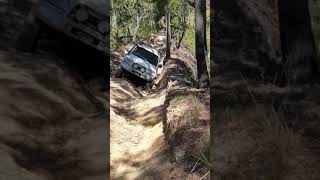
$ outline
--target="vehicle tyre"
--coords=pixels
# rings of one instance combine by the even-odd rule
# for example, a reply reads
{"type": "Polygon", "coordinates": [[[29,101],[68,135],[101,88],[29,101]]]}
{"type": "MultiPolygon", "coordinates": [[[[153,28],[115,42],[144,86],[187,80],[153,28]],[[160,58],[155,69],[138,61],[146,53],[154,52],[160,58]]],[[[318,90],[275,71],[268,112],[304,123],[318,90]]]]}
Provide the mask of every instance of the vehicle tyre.
{"type": "Polygon", "coordinates": [[[20,35],[19,36],[16,42],[16,49],[22,51],[28,52],[32,52],[35,51],[39,39],[41,28],[40,22],[36,20],[32,20],[34,21],[28,22],[26,23],[24,29],[20,35]]]}
{"type": "Polygon", "coordinates": [[[123,70],[124,72],[123,68],[120,68],[116,71],[115,76],[117,78],[121,78],[123,74],[123,70]]]}

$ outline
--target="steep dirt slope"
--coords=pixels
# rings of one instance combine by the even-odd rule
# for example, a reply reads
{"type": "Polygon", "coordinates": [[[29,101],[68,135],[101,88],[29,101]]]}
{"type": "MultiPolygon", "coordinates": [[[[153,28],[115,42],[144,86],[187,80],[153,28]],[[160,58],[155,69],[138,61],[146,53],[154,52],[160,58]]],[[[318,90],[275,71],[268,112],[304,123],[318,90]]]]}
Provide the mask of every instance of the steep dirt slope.
{"type": "MultiPolygon", "coordinates": [[[[155,173],[149,171],[155,168],[159,172],[169,167],[168,155],[166,152],[165,144],[162,131],[163,131],[163,126],[162,122],[163,118],[163,105],[165,97],[165,91],[161,91],[157,93],[150,94],[145,91],[143,91],[130,81],[125,79],[119,79],[112,76],[110,82],[110,103],[111,107],[110,112],[110,138],[111,175],[111,179],[155,179],[155,173]]],[[[111,72],[115,72],[118,67],[121,57],[112,58],[111,72]]],[[[159,177],[164,177],[164,174],[157,173],[159,177]]]]}
{"type": "Polygon", "coordinates": [[[291,85],[281,88],[274,83],[277,77],[281,55],[278,16],[277,9],[277,1],[269,0],[254,1],[250,0],[236,0],[218,1],[212,11],[217,11],[215,42],[216,61],[213,67],[214,71],[211,86],[212,97],[214,97],[212,116],[214,120],[212,135],[213,139],[211,152],[211,156],[214,173],[214,178],[223,179],[319,179],[319,174],[317,170],[320,166],[319,161],[320,149],[318,145],[319,139],[319,103],[319,83],[308,83],[301,85],[291,85]]]}
{"type": "Polygon", "coordinates": [[[105,121],[107,117],[106,112],[101,110],[104,108],[91,101],[83,89],[68,71],[54,63],[54,59],[46,56],[25,55],[12,55],[13,52],[5,52],[1,51],[1,64],[0,82],[1,86],[0,94],[2,101],[0,109],[1,121],[1,131],[0,138],[3,157],[10,157],[11,161],[2,161],[1,166],[7,169],[0,176],[5,179],[14,179],[16,173],[21,173],[22,178],[29,179],[33,179],[33,176],[43,175],[45,179],[67,179],[76,177],[80,179],[86,176],[96,176],[105,177],[106,173],[106,143],[100,143],[105,141],[106,133],[105,121]],[[33,63],[34,59],[38,61],[37,64],[33,63]],[[11,162],[11,166],[6,165],[11,162]]]}
{"type": "MultiPolygon", "coordinates": [[[[184,122],[179,123],[181,119],[185,119],[182,114],[187,114],[188,108],[188,102],[178,102],[179,107],[169,108],[170,103],[173,98],[179,95],[184,98],[186,96],[192,94],[195,74],[195,60],[190,53],[186,49],[182,48],[172,52],[172,58],[164,65],[163,69],[156,82],[156,85],[149,93],[138,86],[135,80],[124,78],[117,78],[111,77],[110,103],[111,103],[110,115],[111,157],[111,179],[156,179],[199,179],[199,175],[195,173],[188,175],[192,167],[190,161],[181,161],[186,155],[176,152],[172,147],[177,146],[177,149],[190,148],[193,142],[175,139],[178,133],[185,134],[187,138],[189,129],[178,128],[187,124],[184,122]],[[185,94],[181,93],[169,93],[175,90],[183,90],[178,88],[184,88],[185,94]],[[179,146],[178,142],[184,144],[184,147],[179,146]],[[170,129],[172,130],[170,135],[168,134],[170,129]],[[171,128],[180,130],[176,131],[171,128]],[[175,156],[176,153],[179,157],[175,156]]],[[[206,126],[197,132],[201,134],[208,129],[208,103],[200,109],[204,111],[204,119],[206,126]]],[[[112,60],[111,72],[115,71],[121,59],[121,55],[114,53],[112,60]]],[[[164,37],[160,34],[155,39],[156,48],[161,49],[164,37]]],[[[196,135],[194,132],[188,135],[196,135]]],[[[195,140],[200,136],[194,136],[195,140]]],[[[194,158],[191,162],[194,163],[194,158]]]]}
{"type": "Polygon", "coordinates": [[[112,179],[134,179],[138,177],[142,177],[147,178],[149,174],[145,174],[149,167],[153,168],[157,167],[157,171],[161,171],[162,166],[164,168],[168,167],[168,156],[165,152],[165,145],[162,132],[163,128],[161,114],[163,114],[162,106],[165,98],[165,94],[164,92],[142,97],[141,96],[125,97],[125,99],[121,99],[120,95],[132,95],[132,93],[122,89],[128,87],[126,83],[121,89],[114,84],[120,83],[111,79],[111,124],[110,128],[111,140],[110,144],[111,150],[111,175],[112,179]],[[160,167],[159,164],[163,164],[160,167]]]}
{"type": "MultiPolygon", "coordinates": [[[[0,164],[0,179],[21,180],[38,180],[95,179],[107,179],[107,143],[106,121],[108,114],[105,107],[107,103],[106,92],[101,91],[101,84],[98,79],[88,83],[69,68],[61,57],[57,55],[57,49],[50,49],[53,51],[46,51],[40,46],[38,51],[34,53],[24,53],[16,51],[13,48],[17,33],[23,28],[23,20],[31,6],[31,1],[5,1],[0,1],[0,27],[1,31],[0,40],[0,97],[1,101],[0,108],[0,156],[2,160],[0,164]]],[[[52,47],[59,46],[53,43],[52,47]]]]}

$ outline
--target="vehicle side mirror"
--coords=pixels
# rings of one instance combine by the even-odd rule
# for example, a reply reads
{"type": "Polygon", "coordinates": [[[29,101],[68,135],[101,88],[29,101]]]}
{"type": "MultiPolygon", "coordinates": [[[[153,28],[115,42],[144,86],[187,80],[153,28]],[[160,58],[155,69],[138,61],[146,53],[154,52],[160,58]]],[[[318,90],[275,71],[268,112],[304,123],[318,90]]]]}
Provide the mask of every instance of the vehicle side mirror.
{"type": "Polygon", "coordinates": [[[124,53],[127,54],[130,52],[126,49],[125,51],[124,49],[124,53]]]}
{"type": "Polygon", "coordinates": [[[160,64],[159,63],[158,68],[162,68],[163,66],[164,65],[160,64]]]}

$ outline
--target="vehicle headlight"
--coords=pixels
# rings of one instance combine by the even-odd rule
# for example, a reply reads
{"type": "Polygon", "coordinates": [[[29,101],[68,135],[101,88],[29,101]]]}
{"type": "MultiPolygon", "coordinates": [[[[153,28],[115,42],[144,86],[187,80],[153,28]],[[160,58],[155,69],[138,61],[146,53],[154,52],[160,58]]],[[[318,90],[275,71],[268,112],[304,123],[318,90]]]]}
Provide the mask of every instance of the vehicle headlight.
{"type": "Polygon", "coordinates": [[[103,34],[106,34],[108,31],[108,26],[107,22],[103,21],[99,23],[97,27],[98,31],[103,34]]]}
{"type": "Polygon", "coordinates": [[[145,68],[141,68],[140,72],[141,70],[142,74],[145,70],[145,68]]]}
{"type": "Polygon", "coordinates": [[[77,10],[75,16],[78,21],[86,21],[88,18],[88,13],[86,9],[85,8],[81,8],[77,10]]]}
{"type": "Polygon", "coordinates": [[[139,66],[137,64],[133,64],[133,68],[137,68],[139,66]]]}

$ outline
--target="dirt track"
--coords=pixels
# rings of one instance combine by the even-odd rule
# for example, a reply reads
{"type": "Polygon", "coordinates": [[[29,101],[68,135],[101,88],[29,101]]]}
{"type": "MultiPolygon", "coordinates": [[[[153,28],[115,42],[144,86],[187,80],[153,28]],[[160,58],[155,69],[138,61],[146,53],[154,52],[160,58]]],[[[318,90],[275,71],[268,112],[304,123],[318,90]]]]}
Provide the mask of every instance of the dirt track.
{"type": "MultiPolygon", "coordinates": [[[[166,94],[165,90],[149,93],[138,87],[130,81],[124,78],[120,79],[111,77],[110,86],[111,90],[110,99],[110,103],[111,107],[110,112],[110,137],[111,179],[162,179],[166,175],[159,173],[169,167],[169,157],[164,140],[163,131],[163,120],[165,112],[164,111],[163,106],[166,94]]],[[[118,62],[122,59],[118,58],[112,60],[112,64],[114,64],[112,71],[116,70],[118,62]]]]}
{"type": "MultiPolygon", "coordinates": [[[[156,81],[156,86],[149,92],[140,87],[131,77],[127,78],[116,78],[112,75],[110,82],[111,93],[110,94],[110,141],[111,179],[127,180],[138,179],[154,180],[175,179],[200,179],[198,176],[189,174],[190,164],[186,161],[182,163],[173,163],[176,155],[180,155],[182,151],[186,152],[186,147],[189,148],[192,143],[182,139],[183,142],[175,142],[171,145],[168,141],[167,131],[169,126],[167,117],[169,102],[172,97],[168,99],[168,95],[172,90],[172,83],[177,89],[184,87],[184,92],[190,95],[194,81],[195,73],[195,61],[190,52],[183,48],[172,51],[172,57],[163,67],[156,81]],[[177,147],[180,151],[175,153],[171,146],[177,147]],[[179,146],[179,143],[185,144],[185,147],[179,146]]],[[[190,111],[190,104],[183,103],[176,107],[170,110],[170,123],[173,123],[171,128],[179,128],[185,124],[174,118],[188,114],[183,111],[185,106],[186,111],[190,111]],[[178,123],[179,127],[175,127],[174,123],[178,123]]],[[[164,50],[164,32],[160,31],[153,39],[155,48],[160,50],[160,52],[164,50]]],[[[116,52],[114,56],[111,60],[111,74],[115,72],[122,58],[116,52]]],[[[170,138],[174,138],[174,133],[184,133],[180,137],[189,134],[185,131],[173,130],[170,138]]],[[[205,113],[201,113],[206,117],[204,119],[207,124],[209,120],[207,112],[208,108],[203,106],[205,113]]],[[[201,135],[209,128],[207,127],[199,131],[201,135]]],[[[188,135],[196,137],[196,133],[193,132],[188,135]]],[[[195,126],[188,129],[198,128],[195,126]]],[[[193,120],[191,117],[187,120],[193,120]]],[[[192,141],[193,138],[187,138],[192,141]]]]}
{"type": "MultiPolygon", "coordinates": [[[[162,106],[164,102],[165,96],[164,92],[157,93],[152,95],[140,96],[137,93],[124,90],[129,86],[119,80],[111,80],[111,81],[111,133],[111,151],[111,175],[112,179],[156,179],[156,173],[150,172],[150,169],[155,169],[159,172],[169,164],[168,155],[165,148],[166,146],[164,141],[162,120],[163,112],[162,106]]],[[[162,177],[159,173],[157,177],[162,177]]]]}

